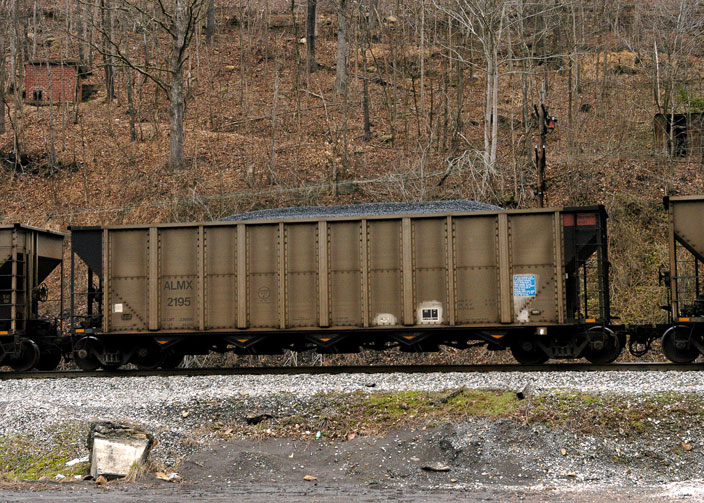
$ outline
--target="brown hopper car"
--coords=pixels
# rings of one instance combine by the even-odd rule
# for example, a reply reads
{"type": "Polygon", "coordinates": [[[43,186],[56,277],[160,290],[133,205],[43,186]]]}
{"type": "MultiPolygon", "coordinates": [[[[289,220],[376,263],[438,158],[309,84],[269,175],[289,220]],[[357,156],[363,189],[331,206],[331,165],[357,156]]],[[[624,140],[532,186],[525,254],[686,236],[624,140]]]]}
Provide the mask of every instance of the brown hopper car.
{"type": "Polygon", "coordinates": [[[478,341],[496,349],[510,348],[519,362],[538,363],[551,358],[585,358],[597,362],[613,361],[619,354],[625,339],[607,328],[610,322],[605,210],[600,206],[590,207],[439,214],[424,214],[129,226],[72,227],[72,333],[77,339],[74,357],[81,368],[112,367],[130,362],[145,367],[176,365],[184,354],[205,353],[212,350],[252,354],[278,353],[286,349],[326,352],[356,352],[361,347],[384,349],[395,345],[406,351],[433,351],[441,345],[463,348],[478,341]],[[76,277],[73,257],[79,257],[88,268],[88,280],[76,277]]]}
{"type": "Polygon", "coordinates": [[[41,302],[55,302],[61,305],[58,311],[62,312],[63,298],[59,292],[59,299],[49,299],[47,289],[43,282],[56,268],[63,265],[63,252],[64,234],[54,232],[18,224],[0,225],[0,364],[9,366],[18,371],[27,370],[36,367],[40,369],[53,369],[60,362],[62,354],[61,343],[67,341],[60,337],[60,329],[58,320],[46,321],[39,316],[39,306],[41,302]]]}
{"type": "Polygon", "coordinates": [[[662,340],[663,352],[670,361],[681,363],[691,362],[704,352],[704,196],[682,196],[665,198],[665,205],[669,213],[668,239],[670,263],[669,270],[662,273],[662,278],[667,286],[669,323],[662,340]]]}

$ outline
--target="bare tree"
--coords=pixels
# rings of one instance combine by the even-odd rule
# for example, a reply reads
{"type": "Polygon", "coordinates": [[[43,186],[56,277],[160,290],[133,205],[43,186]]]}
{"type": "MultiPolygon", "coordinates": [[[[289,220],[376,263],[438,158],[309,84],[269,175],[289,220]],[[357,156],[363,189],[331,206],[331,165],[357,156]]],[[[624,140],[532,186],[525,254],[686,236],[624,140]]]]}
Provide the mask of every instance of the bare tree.
{"type": "Polygon", "coordinates": [[[499,55],[500,48],[503,43],[504,31],[507,18],[507,9],[510,4],[509,0],[452,0],[447,3],[439,3],[435,0],[435,5],[457,23],[460,28],[478,40],[481,46],[485,64],[486,84],[484,123],[484,153],[483,157],[486,170],[491,173],[495,171],[498,143],[498,94],[499,68],[502,62],[499,55]]]}
{"type": "Polygon", "coordinates": [[[7,75],[7,68],[5,55],[7,50],[6,37],[8,27],[7,24],[9,17],[5,3],[3,2],[0,6],[0,52],[3,56],[0,60],[0,134],[4,134],[6,131],[6,119],[5,121],[6,105],[7,75]]]}
{"type": "Polygon", "coordinates": [[[101,30],[103,34],[103,41],[102,52],[104,56],[104,66],[106,93],[107,102],[111,102],[115,95],[114,82],[114,70],[113,57],[110,48],[111,41],[115,39],[113,19],[113,9],[110,0],[101,0],[101,15],[102,23],[101,30]]]}
{"type": "Polygon", "coordinates": [[[136,0],[112,0],[114,9],[118,9],[124,13],[126,19],[132,20],[135,24],[135,31],[153,32],[157,41],[162,36],[169,42],[168,46],[162,47],[163,52],[162,57],[157,59],[165,62],[164,67],[155,64],[141,63],[126,50],[125,44],[129,43],[129,38],[123,40],[108,32],[101,26],[96,27],[108,43],[106,48],[97,47],[103,54],[103,58],[112,58],[141,74],[152,81],[169,96],[170,135],[169,164],[173,170],[185,169],[184,150],[184,117],[186,97],[186,85],[184,71],[184,65],[188,58],[190,44],[200,20],[205,0],[159,0],[155,2],[143,2],[136,0]]]}
{"type": "Polygon", "coordinates": [[[214,10],[214,0],[208,0],[207,4],[206,17],[206,29],[205,33],[206,37],[206,44],[210,45],[214,32],[215,19],[214,10]]]}
{"type": "Polygon", "coordinates": [[[335,88],[339,91],[343,91],[347,84],[347,0],[339,0],[338,7],[338,21],[337,42],[336,65],[336,75],[335,88]]]}
{"type": "Polygon", "coordinates": [[[306,34],[307,56],[307,66],[310,73],[315,72],[317,65],[315,57],[316,18],[317,0],[307,0],[307,15],[306,34]]]}
{"type": "Polygon", "coordinates": [[[10,56],[10,81],[13,91],[13,112],[11,118],[11,123],[13,130],[13,152],[16,166],[20,164],[23,150],[24,132],[24,120],[23,103],[21,91],[24,85],[24,74],[23,63],[25,59],[24,42],[26,38],[26,23],[22,16],[22,8],[18,4],[19,0],[10,0],[7,6],[10,22],[9,36],[10,56]]]}

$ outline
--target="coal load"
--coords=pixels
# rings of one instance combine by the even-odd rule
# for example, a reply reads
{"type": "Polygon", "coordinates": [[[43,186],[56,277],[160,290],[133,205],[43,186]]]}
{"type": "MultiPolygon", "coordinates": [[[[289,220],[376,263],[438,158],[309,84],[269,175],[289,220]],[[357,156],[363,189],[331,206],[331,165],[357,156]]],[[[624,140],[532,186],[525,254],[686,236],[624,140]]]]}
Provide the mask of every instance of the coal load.
{"type": "Polygon", "coordinates": [[[321,219],[330,218],[355,218],[390,215],[441,214],[501,210],[499,206],[468,200],[450,200],[446,201],[408,202],[385,202],[356,204],[333,206],[313,206],[291,207],[257,210],[229,216],[222,219],[226,221],[271,220],[321,219]]]}

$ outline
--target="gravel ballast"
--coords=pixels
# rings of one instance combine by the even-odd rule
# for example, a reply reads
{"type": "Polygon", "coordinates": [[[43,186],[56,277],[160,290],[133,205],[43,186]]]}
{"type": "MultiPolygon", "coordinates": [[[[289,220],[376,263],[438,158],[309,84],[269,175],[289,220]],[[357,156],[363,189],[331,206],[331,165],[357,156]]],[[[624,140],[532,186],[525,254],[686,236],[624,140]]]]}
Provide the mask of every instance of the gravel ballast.
{"type": "Polygon", "coordinates": [[[0,382],[0,412],[3,417],[0,427],[0,435],[38,433],[55,423],[94,419],[131,419],[152,428],[177,428],[188,421],[169,415],[176,410],[187,409],[192,402],[236,400],[246,402],[250,400],[290,403],[324,393],[338,393],[396,391],[439,391],[458,388],[517,391],[530,381],[534,393],[568,390],[594,394],[607,393],[640,395],[665,392],[688,393],[704,393],[704,380],[699,372],[603,372],[588,372],[474,373],[420,374],[341,374],[337,375],[247,376],[89,378],[42,380],[10,380],[0,382]]]}

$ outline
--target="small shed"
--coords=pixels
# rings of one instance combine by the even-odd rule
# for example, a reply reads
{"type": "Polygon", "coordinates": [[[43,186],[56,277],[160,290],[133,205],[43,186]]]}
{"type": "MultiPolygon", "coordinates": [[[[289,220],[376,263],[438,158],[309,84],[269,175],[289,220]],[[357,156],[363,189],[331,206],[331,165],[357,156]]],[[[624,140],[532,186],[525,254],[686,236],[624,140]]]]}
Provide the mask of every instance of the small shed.
{"type": "Polygon", "coordinates": [[[680,157],[693,156],[704,156],[704,112],[692,112],[688,113],[666,114],[659,113],[654,116],[654,131],[656,148],[666,155],[680,157]]]}
{"type": "Polygon", "coordinates": [[[29,61],[25,63],[25,102],[39,105],[43,104],[81,101],[81,92],[80,79],[83,74],[80,64],[76,61],[70,60],[48,60],[38,61],[29,61]]]}

